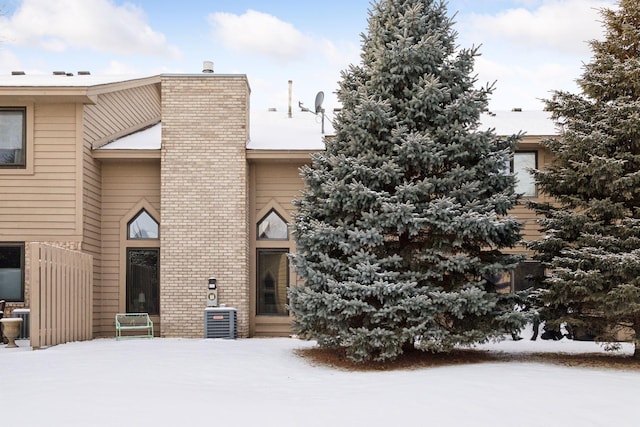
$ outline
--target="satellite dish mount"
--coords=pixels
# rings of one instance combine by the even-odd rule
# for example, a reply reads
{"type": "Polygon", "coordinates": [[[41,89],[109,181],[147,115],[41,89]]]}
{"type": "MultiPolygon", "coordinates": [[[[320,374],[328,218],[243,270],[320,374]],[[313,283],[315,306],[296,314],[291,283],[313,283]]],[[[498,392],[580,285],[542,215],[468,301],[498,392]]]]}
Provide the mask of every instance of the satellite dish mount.
{"type": "Polygon", "coordinates": [[[322,119],[321,130],[322,134],[324,134],[324,128],[325,110],[322,106],[324,99],[324,95],[323,91],[319,91],[316,96],[315,101],[315,111],[312,111],[307,108],[303,106],[303,103],[299,101],[299,108],[304,112],[309,112],[316,115],[320,114],[322,119]]]}

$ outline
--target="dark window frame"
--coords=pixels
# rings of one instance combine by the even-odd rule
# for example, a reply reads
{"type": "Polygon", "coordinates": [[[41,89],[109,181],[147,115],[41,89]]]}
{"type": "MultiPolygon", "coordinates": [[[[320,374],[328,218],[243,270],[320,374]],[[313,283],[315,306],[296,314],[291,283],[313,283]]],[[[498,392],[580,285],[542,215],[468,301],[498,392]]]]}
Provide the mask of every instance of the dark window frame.
{"type": "Polygon", "coordinates": [[[21,282],[20,299],[5,298],[0,292],[0,300],[4,299],[5,301],[10,302],[25,302],[25,242],[0,242],[0,248],[5,247],[10,247],[14,248],[16,247],[20,248],[20,256],[21,282]]]}
{"type": "MultiPolygon", "coordinates": [[[[285,317],[289,316],[288,303],[288,291],[291,285],[290,264],[289,256],[290,252],[288,248],[256,248],[256,303],[255,308],[257,316],[270,316],[285,317]],[[261,302],[262,295],[261,294],[261,267],[260,260],[263,253],[270,254],[268,253],[275,254],[285,255],[286,259],[286,283],[285,310],[283,313],[273,312],[264,312],[261,302]]],[[[276,295],[276,289],[274,289],[274,298],[276,295]]],[[[270,305],[277,305],[277,301],[270,305]]]]}
{"type": "Polygon", "coordinates": [[[261,241],[286,241],[290,240],[289,224],[279,212],[275,208],[271,208],[268,212],[257,221],[256,226],[256,240],[261,241]],[[284,224],[286,228],[286,232],[287,234],[286,238],[275,238],[261,237],[260,232],[260,226],[272,213],[276,215],[284,224]]]}
{"type": "Polygon", "coordinates": [[[157,295],[152,295],[148,296],[145,293],[145,300],[142,304],[146,313],[150,315],[160,315],[160,252],[160,247],[127,247],[126,249],[125,300],[125,311],[128,313],[132,313],[141,312],[139,307],[133,307],[133,300],[135,295],[130,296],[131,274],[130,253],[133,251],[151,251],[156,252],[157,256],[156,269],[156,283],[157,289],[155,290],[157,295]],[[155,306],[153,310],[148,310],[150,302],[155,306]],[[155,297],[155,301],[150,301],[150,297],[155,297]]]}
{"type": "Polygon", "coordinates": [[[127,240],[159,240],[160,236],[160,224],[149,211],[143,208],[135,215],[133,217],[127,224],[126,229],[126,236],[127,240]],[[150,218],[154,221],[157,227],[157,237],[132,237],[131,230],[131,226],[139,217],[145,213],[150,218]]]}
{"type": "MultiPolygon", "coordinates": [[[[26,169],[27,165],[27,134],[26,136],[27,128],[27,107],[0,107],[0,116],[4,112],[21,112],[22,116],[22,140],[21,157],[21,162],[6,163],[0,162],[0,169],[26,169]]],[[[0,150],[6,150],[1,147],[0,145],[0,150]]],[[[11,149],[5,149],[9,151],[11,149]]]]}

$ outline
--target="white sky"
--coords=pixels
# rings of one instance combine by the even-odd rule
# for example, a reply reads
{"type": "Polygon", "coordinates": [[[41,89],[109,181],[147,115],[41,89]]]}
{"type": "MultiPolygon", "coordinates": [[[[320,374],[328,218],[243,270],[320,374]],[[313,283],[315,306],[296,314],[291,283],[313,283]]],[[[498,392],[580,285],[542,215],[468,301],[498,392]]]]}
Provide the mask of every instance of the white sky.
{"type": "MultiPolygon", "coordinates": [[[[19,341],[20,348],[10,350],[0,345],[0,365],[2,369],[2,425],[28,427],[56,426],[75,427],[154,426],[319,427],[324,426],[380,427],[413,426],[535,427],[548,426],[579,427],[634,427],[638,425],[640,372],[573,367],[527,362],[499,362],[459,365],[401,371],[351,372],[314,365],[295,355],[294,349],[312,346],[311,342],[282,338],[224,340],[220,339],[138,339],[116,341],[112,338],[60,345],[43,350],[29,351],[28,341],[19,341]]],[[[515,353],[542,352],[584,353],[602,352],[601,347],[591,342],[529,340],[529,333],[522,334],[525,339],[481,346],[485,351],[515,353]]],[[[633,354],[632,346],[625,343],[621,356],[633,354]]]]}
{"type": "MultiPolygon", "coordinates": [[[[325,109],[335,108],[335,92],[341,69],[359,61],[361,32],[366,30],[369,0],[326,0],[319,2],[280,0],[155,1],[151,0],[4,0],[0,5],[0,74],[21,70],[29,74],[50,74],[55,70],[74,72],[88,70],[95,74],[147,74],[200,72],[204,60],[214,61],[216,73],[247,73],[252,89],[252,106],[255,110],[270,107],[286,108],[288,96],[287,80],[293,80],[293,105],[300,101],[312,108],[317,91],[325,92],[325,109]]],[[[547,98],[554,89],[577,91],[574,80],[580,76],[582,63],[590,61],[590,50],[586,41],[603,37],[598,8],[615,6],[615,0],[449,0],[450,14],[457,11],[456,26],[460,46],[482,45],[476,69],[481,84],[498,81],[490,106],[497,110],[519,107],[526,109],[541,109],[540,98],[547,98]]]]}

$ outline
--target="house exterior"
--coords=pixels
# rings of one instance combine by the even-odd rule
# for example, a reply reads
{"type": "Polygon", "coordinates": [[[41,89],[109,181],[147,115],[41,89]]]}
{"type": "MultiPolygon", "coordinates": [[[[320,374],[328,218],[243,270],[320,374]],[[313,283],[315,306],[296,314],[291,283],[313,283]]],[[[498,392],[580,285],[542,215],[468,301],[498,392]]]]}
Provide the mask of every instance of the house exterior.
{"type": "MultiPolygon", "coordinates": [[[[300,282],[287,260],[287,254],[296,250],[288,230],[294,203],[303,187],[298,168],[309,163],[311,154],[323,148],[318,116],[308,113],[263,112],[250,114],[250,87],[245,75],[195,74],[172,74],[135,78],[108,78],[82,74],[58,73],[52,76],[11,75],[0,78],[0,299],[7,300],[8,310],[31,307],[31,286],[35,276],[30,261],[33,242],[47,243],[92,256],[93,268],[91,325],[93,337],[115,336],[114,314],[124,312],[149,312],[157,334],[164,337],[203,337],[203,311],[207,305],[209,279],[215,279],[219,303],[236,309],[238,336],[289,336],[291,320],[286,309],[286,289],[300,282]]],[[[485,117],[485,124],[503,135],[527,130],[513,164],[526,197],[539,197],[523,171],[528,167],[543,168],[550,156],[539,145],[540,138],[555,134],[552,123],[541,113],[516,111],[485,117]]],[[[520,205],[513,213],[524,221],[526,237],[537,236],[534,214],[520,205]]]]}

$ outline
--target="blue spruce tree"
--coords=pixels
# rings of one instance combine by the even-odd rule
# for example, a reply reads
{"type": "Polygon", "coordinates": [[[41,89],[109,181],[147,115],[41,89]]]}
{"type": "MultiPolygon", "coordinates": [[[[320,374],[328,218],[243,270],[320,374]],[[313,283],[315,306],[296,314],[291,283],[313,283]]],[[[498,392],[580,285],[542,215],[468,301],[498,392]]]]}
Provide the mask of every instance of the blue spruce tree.
{"type": "Polygon", "coordinates": [[[514,192],[514,177],[504,173],[518,137],[498,138],[492,130],[479,130],[479,115],[486,110],[492,87],[476,88],[472,71],[477,48],[456,50],[456,34],[443,2],[428,0],[384,0],[373,3],[368,21],[368,34],[362,35],[361,63],[343,72],[337,95],[343,107],[335,119],[335,137],[326,140],[326,152],[314,155],[311,166],[302,169],[306,189],[297,204],[294,233],[297,249],[292,261],[305,284],[290,289],[290,309],[295,317],[294,330],[302,337],[315,339],[322,347],[344,349],[352,361],[390,360],[410,349],[443,352],[496,337],[521,326],[524,317],[513,310],[512,296],[498,294],[488,279],[513,267],[518,258],[501,253],[501,249],[514,246],[520,239],[520,224],[506,213],[519,199],[514,192]]]}

